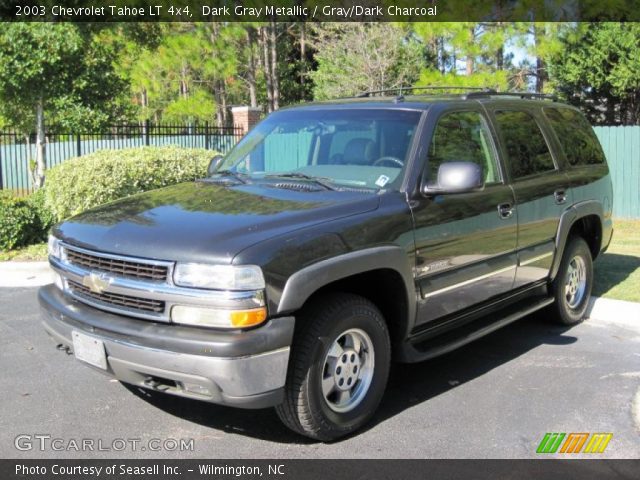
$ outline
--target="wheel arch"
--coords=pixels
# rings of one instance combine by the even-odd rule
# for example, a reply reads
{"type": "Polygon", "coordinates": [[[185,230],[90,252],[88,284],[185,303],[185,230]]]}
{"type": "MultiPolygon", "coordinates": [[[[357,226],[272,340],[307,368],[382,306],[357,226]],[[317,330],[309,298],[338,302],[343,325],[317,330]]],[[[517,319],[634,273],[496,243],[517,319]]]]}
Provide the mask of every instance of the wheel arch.
{"type": "Polygon", "coordinates": [[[291,275],[286,283],[278,305],[278,316],[297,311],[313,298],[328,292],[341,292],[357,294],[369,300],[379,308],[385,318],[390,332],[392,342],[395,346],[407,336],[414,323],[416,311],[415,291],[412,270],[407,253],[399,247],[390,246],[372,248],[348,253],[310,265],[291,275]]]}
{"type": "Polygon", "coordinates": [[[558,230],[556,237],[556,253],[552,267],[550,277],[552,281],[557,274],[567,242],[572,235],[576,235],[580,236],[587,242],[593,258],[595,260],[601,252],[603,243],[603,225],[604,211],[602,203],[595,200],[591,200],[578,203],[563,213],[560,220],[558,230]]]}

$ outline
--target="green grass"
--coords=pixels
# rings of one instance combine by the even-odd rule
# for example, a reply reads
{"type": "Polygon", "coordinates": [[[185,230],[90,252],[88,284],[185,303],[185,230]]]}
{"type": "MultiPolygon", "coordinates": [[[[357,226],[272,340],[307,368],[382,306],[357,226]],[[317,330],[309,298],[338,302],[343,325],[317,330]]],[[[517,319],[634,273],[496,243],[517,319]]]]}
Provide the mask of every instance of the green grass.
{"type": "Polygon", "coordinates": [[[614,299],[640,302],[640,220],[614,220],[614,235],[608,250],[595,261],[594,266],[595,273],[593,295],[614,299]]]}
{"type": "Polygon", "coordinates": [[[0,261],[28,261],[47,260],[47,243],[40,243],[13,250],[5,251],[0,251],[0,261]]]}

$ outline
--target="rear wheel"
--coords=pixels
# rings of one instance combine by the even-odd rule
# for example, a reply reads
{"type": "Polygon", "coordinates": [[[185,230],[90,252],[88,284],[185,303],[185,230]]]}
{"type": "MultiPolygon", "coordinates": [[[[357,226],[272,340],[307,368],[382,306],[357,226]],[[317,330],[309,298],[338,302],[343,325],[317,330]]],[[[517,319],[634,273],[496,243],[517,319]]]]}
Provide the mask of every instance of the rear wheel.
{"type": "Polygon", "coordinates": [[[390,342],[387,327],[381,314],[375,305],[360,296],[348,294],[332,294],[317,299],[302,312],[299,321],[301,326],[294,337],[284,402],[276,408],[279,417],[289,428],[301,434],[317,440],[330,441],[352,433],[366,423],[374,413],[383,395],[389,373],[390,357],[390,342]]]}
{"type": "Polygon", "coordinates": [[[572,237],[566,246],[558,273],[550,288],[555,298],[554,306],[557,322],[566,325],[572,325],[580,322],[585,318],[593,284],[593,268],[591,252],[585,240],[580,237],[572,237]]]}

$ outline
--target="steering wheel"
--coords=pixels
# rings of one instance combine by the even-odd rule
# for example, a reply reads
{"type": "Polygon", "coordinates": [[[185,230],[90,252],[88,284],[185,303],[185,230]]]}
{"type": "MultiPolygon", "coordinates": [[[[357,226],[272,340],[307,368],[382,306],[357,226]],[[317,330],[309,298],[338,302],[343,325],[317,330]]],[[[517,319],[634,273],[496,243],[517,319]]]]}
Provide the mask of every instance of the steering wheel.
{"type": "Polygon", "coordinates": [[[401,168],[404,166],[404,162],[397,158],[392,156],[383,156],[376,160],[373,164],[373,166],[377,166],[386,162],[393,163],[397,165],[401,168]]]}

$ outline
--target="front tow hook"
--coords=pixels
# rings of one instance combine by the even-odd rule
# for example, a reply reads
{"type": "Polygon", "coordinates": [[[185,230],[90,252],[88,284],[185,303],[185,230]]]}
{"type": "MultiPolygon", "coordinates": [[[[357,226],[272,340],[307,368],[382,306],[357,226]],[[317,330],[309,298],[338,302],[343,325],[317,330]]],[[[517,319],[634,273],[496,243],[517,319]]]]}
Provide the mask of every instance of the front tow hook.
{"type": "Polygon", "coordinates": [[[73,352],[70,347],[62,344],[58,344],[56,347],[58,350],[63,351],[68,355],[72,355],[73,353],[73,352]]]}

